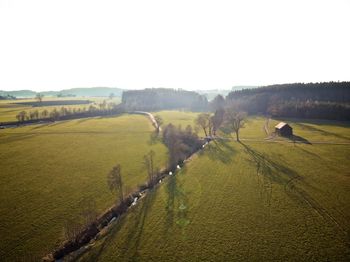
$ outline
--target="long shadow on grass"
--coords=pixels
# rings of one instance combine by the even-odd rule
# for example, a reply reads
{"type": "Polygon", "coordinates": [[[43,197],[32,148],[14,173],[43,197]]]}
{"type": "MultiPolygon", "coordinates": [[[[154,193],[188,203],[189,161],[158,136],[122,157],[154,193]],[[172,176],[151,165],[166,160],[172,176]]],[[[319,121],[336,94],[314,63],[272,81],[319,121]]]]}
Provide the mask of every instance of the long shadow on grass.
{"type": "MultiPolygon", "coordinates": [[[[113,225],[110,231],[100,240],[99,241],[103,242],[98,246],[94,247],[91,251],[88,252],[88,256],[81,261],[98,261],[101,255],[107,247],[111,245],[113,243],[113,239],[120,231],[125,225],[127,221],[127,214],[124,214],[123,216],[119,218],[115,225],[113,225]]],[[[77,260],[82,256],[85,254],[83,253],[81,254],[75,258],[77,260]]]]}
{"type": "MultiPolygon", "coordinates": [[[[241,142],[240,144],[244,147],[245,151],[249,154],[252,162],[256,165],[257,170],[257,176],[262,175],[264,179],[266,177],[270,182],[276,183],[284,186],[286,194],[290,197],[297,202],[313,209],[321,216],[327,221],[331,223],[336,225],[348,238],[349,234],[346,229],[346,223],[337,221],[339,220],[336,218],[305,190],[298,185],[299,182],[303,182],[303,185],[310,187],[310,185],[304,181],[302,179],[295,171],[290,168],[285,166],[282,164],[277,162],[266,155],[241,142]]],[[[312,189],[317,190],[317,187],[312,189]]],[[[268,198],[271,199],[271,194],[268,198]]]]}
{"type": "Polygon", "coordinates": [[[268,177],[272,182],[284,185],[290,181],[290,179],[295,179],[300,177],[295,171],[288,167],[272,159],[267,155],[260,152],[245,144],[241,142],[240,143],[243,147],[250,157],[251,161],[255,163],[257,168],[257,172],[263,175],[268,177]]]}
{"type": "Polygon", "coordinates": [[[221,140],[214,140],[210,143],[209,143],[205,150],[201,151],[200,154],[203,154],[208,156],[211,160],[215,161],[219,161],[225,164],[227,164],[231,162],[232,161],[232,157],[236,152],[234,148],[230,145],[229,141],[221,140]]]}
{"type": "Polygon", "coordinates": [[[267,202],[269,206],[271,201],[272,187],[272,183],[276,183],[284,186],[287,193],[290,193],[288,189],[294,180],[299,180],[302,178],[295,171],[288,167],[272,159],[267,155],[260,152],[245,144],[241,142],[240,143],[248,154],[252,163],[256,165],[256,173],[258,180],[260,191],[261,196],[266,196],[267,202]]]}
{"type": "Polygon", "coordinates": [[[137,209],[135,216],[128,226],[128,231],[125,238],[124,242],[120,250],[122,251],[121,257],[125,258],[126,257],[130,257],[136,260],[139,256],[139,248],[144,228],[145,221],[148,214],[150,210],[153,205],[157,195],[157,188],[152,189],[139,204],[142,206],[137,209]]]}
{"type": "Polygon", "coordinates": [[[174,177],[170,177],[166,187],[167,197],[167,204],[166,209],[167,213],[165,221],[165,235],[169,234],[169,230],[174,226],[174,222],[180,227],[183,234],[186,227],[190,222],[188,219],[188,198],[181,184],[178,180],[176,176],[174,177]]]}
{"type": "MultiPolygon", "coordinates": [[[[350,140],[350,138],[333,132],[331,132],[321,129],[305,124],[299,123],[295,123],[295,125],[296,125],[302,128],[302,129],[315,132],[319,132],[321,134],[325,136],[332,136],[343,139],[348,140],[350,140]]],[[[347,127],[349,126],[344,126],[347,127]]]]}
{"type": "Polygon", "coordinates": [[[0,144],[8,144],[14,142],[19,142],[33,137],[37,135],[36,134],[28,133],[14,133],[10,134],[8,133],[6,137],[0,137],[0,144]]]}
{"type": "Polygon", "coordinates": [[[124,238],[122,243],[118,244],[118,248],[121,260],[128,258],[138,259],[136,258],[139,256],[138,249],[140,244],[146,217],[147,217],[148,213],[154,202],[157,193],[157,189],[155,188],[139,201],[138,206],[134,207],[135,209],[133,216],[134,217],[130,217],[131,214],[126,213],[120,217],[116,224],[112,226],[111,230],[99,241],[103,242],[98,246],[93,249],[88,254],[87,261],[98,261],[102,253],[109,247],[117,242],[115,239],[119,237],[118,234],[123,230],[128,230],[126,233],[119,236],[124,238]]]}

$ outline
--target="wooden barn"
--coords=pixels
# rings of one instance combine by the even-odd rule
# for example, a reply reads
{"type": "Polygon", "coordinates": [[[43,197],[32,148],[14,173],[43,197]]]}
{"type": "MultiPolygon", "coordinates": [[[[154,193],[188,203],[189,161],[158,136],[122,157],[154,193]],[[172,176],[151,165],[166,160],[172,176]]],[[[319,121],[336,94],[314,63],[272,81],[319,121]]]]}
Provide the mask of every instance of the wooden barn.
{"type": "Polygon", "coordinates": [[[281,136],[283,136],[288,137],[293,135],[293,130],[291,126],[286,123],[282,122],[279,123],[279,124],[275,126],[275,133],[281,136]]]}

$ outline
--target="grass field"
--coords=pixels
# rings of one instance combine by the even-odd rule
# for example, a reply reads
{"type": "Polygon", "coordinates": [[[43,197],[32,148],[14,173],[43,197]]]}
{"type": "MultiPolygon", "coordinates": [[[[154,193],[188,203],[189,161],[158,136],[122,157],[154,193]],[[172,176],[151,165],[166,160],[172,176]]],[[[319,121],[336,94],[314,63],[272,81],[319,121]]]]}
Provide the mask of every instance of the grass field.
{"type": "Polygon", "coordinates": [[[84,119],[58,122],[47,125],[36,125],[11,129],[0,130],[0,230],[1,234],[0,243],[0,260],[14,261],[17,259],[26,261],[33,257],[37,259],[53,249],[55,245],[62,241],[63,225],[67,219],[79,219],[81,210],[81,202],[90,201],[96,202],[96,208],[99,213],[111,206],[115,198],[113,194],[107,190],[106,175],[115,164],[121,163],[123,177],[126,188],[130,190],[145,181],[147,176],[142,163],[144,155],[152,148],[156,153],[156,160],[159,166],[164,166],[166,161],[166,149],[161,143],[151,144],[150,137],[154,129],[147,117],[135,115],[125,115],[118,117],[84,119]]]}
{"type": "MultiPolygon", "coordinates": [[[[196,156],[176,176],[170,177],[149,194],[117,222],[112,231],[97,242],[92,250],[81,257],[81,261],[154,260],[186,261],[201,260],[211,261],[224,260],[292,260],[345,261],[350,258],[349,247],[345,233],[350,231],[350,177],[348,160],[350,145],[312,144],[316,141],[350,143],[350,123],[327,121],[289,120],[296,134],[311,144],[292,144],[282,139],[279,143],[267,143],[263,125],[267,119],[251,116],[241,134],[243,144],[230,141],[210,144],[202,153],[196,156]]],[[[106,174],[117,163],[121,164],[126,187],[131,190],[147,179],[142,163],[143,157],[151,148],[156,151],[158,166],[165,165],[167,158],[166,149],[160,142],[151,138],[153,129],[147,117],[136,115],[124,115],[119,117],[84,119],[58,122],[47,125],[36,125],[11,129],[0,130],[0,232],[0,260],[14,261],[42,257],[62,240],[64,222],[68,219],[80,219],[81,203],[88,201],[95,201],[97,211],[101,212],[113,204],[114,196],[108,190],[106,183],[106,174]]],[[[165,122],[183,126],[192,125],[197,114],[189,112],[164,111],[155,113],[161,115],[165,122]]],[[[278,121],[272,119],[269,124],[270,133],[278,121]]]]}
{"type": "MultiPolygon", "coordinates": [[[[14,103],[31,102],[37,101],[33,99],[19,99],[17,100],[0,100],[0,123],[3,122],[17,121],[16,116],[19,112],[24,111],[30,112],[31,111],[37,110],[40,112],[44,111],[46,108],[49,112],[56,108],[58,110],[63,106],[50,106],[34,107],[27,105],[16,104],[14,103]]],[[[115,98],[111,100],[107,98],[96,97],[80,98],[72,97],[74,98],[51,98],[47,97],[42,101],[53,101],[76,100],[89,100],[96,103],[101,103],[104,99],[108,102],[113,101],[111,102],[119,103],[121,98],[115,98]]],[[[90,104],[83,104],[81,105],[64,105],[63,107],[72,109],[75,108],[88,108],[90,104]]]]}
{"type": "MultiPolygon", "coordinates": [[[[171,177],[150,193],[136,206],[120,219],[106,236],[98,240],[89,252],[80,257],[81,261],[236,261],[350,261],[349,235],[350,229],[350,175],[348,158],[350,154],[350,145],[312,144],[274,143],[247,141],[240,143],[230,141],[226,142],[211,143],[203,152],[195,157],[176,175],[171,177]]],[[[349,142],[349,123],[343,123],[327,121],[299,121],[290,121],[296,134],[310,141],[338,141],[349,142]]],[[[265,121],[261,118],[250,118],[246,128],[242,130],[241,137],[248,139],[266,137],[262,127],[265,121]]],[[[165,119],[167,114],[174,117],[173,112],[160,113],[165,119]]],[[[271,130],[276,120],[270,123],[271,130]]]]}

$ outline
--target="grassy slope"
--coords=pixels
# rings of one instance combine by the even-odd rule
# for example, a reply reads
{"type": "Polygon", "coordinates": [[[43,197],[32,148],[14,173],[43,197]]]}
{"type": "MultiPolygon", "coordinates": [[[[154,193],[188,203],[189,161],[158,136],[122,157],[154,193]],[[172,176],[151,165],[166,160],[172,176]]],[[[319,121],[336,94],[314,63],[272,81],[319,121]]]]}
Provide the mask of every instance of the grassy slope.
{"type": "MultiPolygon", "coordinates": [[[[225,144],[213,144],[206,148],[205,152],[196,157],[177,175],[168,179],[144,199],[128,214],[124,216],[107,236],[97,242],[92,250],[83,256],[80,260],[97,261],[116,261],[125,260],[158,261],[162,260],[177,261],[208,261],[243,260],[248,261],[276,260],[283,261],[288,260],[345,261],[350,259],[350,249],[344,231],[350,232],[350,177],[348,159],[350,152],[350,146],[322,145],[295,145],[288,143],[266,143],[246,142],[242,144],[232,142],[225,144]]],[[[310,123],[304,121],[302,126],[293,125],[297,134],[309,140],[337,140],[348,141],[349,129],[348,124],[342,127],[337,122],[335,127],[332,122],[310,123]]],[[[242,132],[242,137],[250,138],[265,137],[262,129],[263,119],[256,118],[251,120],[242,132]]]]}
{"type": "Polygon", "coordinates": [[[106,183],[106,176],[109,171],[116,163],[120,163],[122,167],[123,177],[127,188],[131,189],[146,180],[146,174],[142,164],[143,156],[152,148],[157,152],[157,164],[162,165],[166,163],[166,149],[162,144],[150,145],[150,136],[154,128],[145,116],[129,115],[119,117],[86,119],[61,122],[48,125],[39,125],[10,129],[0,130],[0,230],[1,234],[0,243],[0,258],[12,261],[16,258],[25,257],[29,255],[40,256],[52,249],[55,244],[59,242],[65,219],[69,218],[78,219],[81,201],[85,199],[95,200],[99,212],[113,204],[114,197],[108,190],[106,183]]]}

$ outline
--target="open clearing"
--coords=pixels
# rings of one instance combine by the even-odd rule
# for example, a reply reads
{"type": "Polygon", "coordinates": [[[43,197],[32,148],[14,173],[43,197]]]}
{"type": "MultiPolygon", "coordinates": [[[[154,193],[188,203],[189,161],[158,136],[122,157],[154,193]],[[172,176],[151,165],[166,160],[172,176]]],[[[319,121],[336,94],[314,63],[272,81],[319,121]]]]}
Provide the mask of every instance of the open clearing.
{"type": "Polygon", "coordinates": [[[62,240],[64,223],[68,219],[79,219],[83,201],[96,202],[96,210],[100,213],[105,209],[110,207],[115,199],[114,195],[108,190],[106,179],[107,174],[115,164],[120,163],[122,167],[122,174],[127,190],[133,190],[137,185],[146,181],[147,176],[142,163],[144,155],[152,148],[156,153],[156,161],[159,166],[164,166],[166,162],[166,148],[161,143],[151,144],[151,137],[154,129],[147,117],[135,115],[124,115],[119,117],[99,118],[94,118],[57,122],[52,124],[36,125],[10,129],[0,130],[0,206],[0,230],[1,234],[0,245],[0,258],[9,260],[39,258],[47,253],[62,240]]]}
{"type": "MultiPolygon", "coordinates": [[[[138,205],[120,219],[106,236],[98,240],[89,252],[80,257],[80,261],[229,261],[241,260],[246,261],[286,260],[311,261],[350,261],[349,235],[350,227],[350,174],[348,160],[350,153],[350,145],[324,145],[280,143],[263,143],[245,142],[241,144],[233,141],[212,143],[200,154],[195,157],[176,175],[171,177],[145,197],[138,205]]],[[[296,134],[310,141],[316,140],[349,141],[349,123],[334,123],[330,121],[301,121],[299,125],[292,121],[296,134]]],[[[264,138],[263,124],[265,120],[261,118],[251,118],[246,128],[242,130],[242,138],[264,138]]]]}

